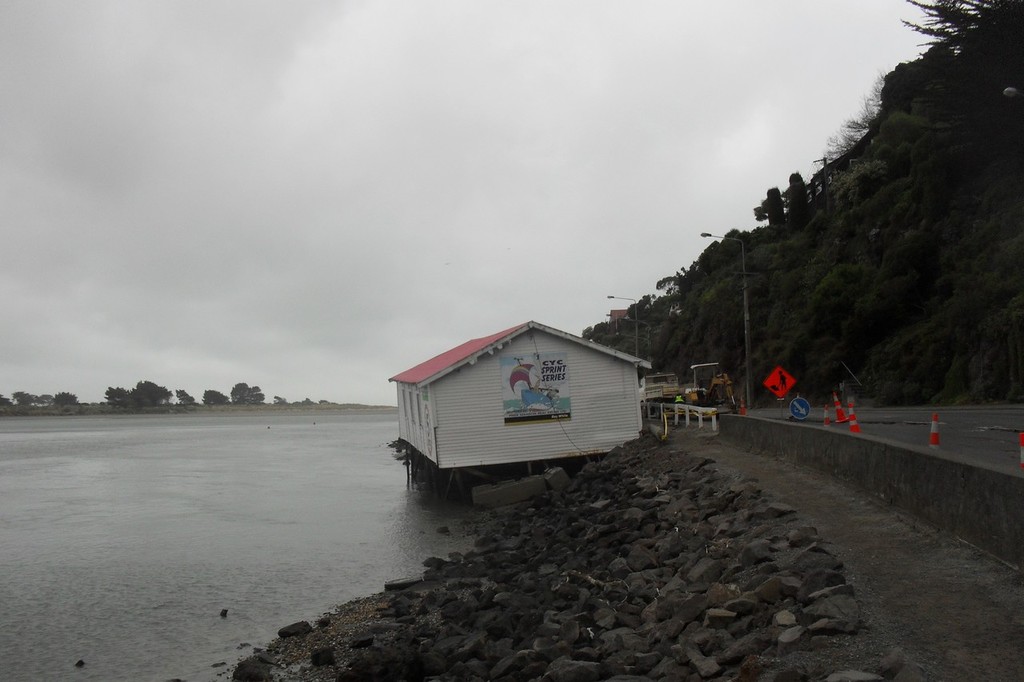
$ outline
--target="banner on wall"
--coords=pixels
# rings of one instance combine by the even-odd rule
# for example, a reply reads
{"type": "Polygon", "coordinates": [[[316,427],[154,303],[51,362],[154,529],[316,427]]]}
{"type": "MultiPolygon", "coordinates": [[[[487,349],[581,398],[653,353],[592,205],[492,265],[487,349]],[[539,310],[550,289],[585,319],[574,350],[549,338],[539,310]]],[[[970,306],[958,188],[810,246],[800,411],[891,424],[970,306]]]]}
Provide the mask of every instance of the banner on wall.
{"type": "Polygon", "coordinates": [[[571,419],[571,401],[567,352],[533,354],[528,356],[504,356],[500,358],[503,398],[504,424],[514,424],[567,419],[571,419]]]}

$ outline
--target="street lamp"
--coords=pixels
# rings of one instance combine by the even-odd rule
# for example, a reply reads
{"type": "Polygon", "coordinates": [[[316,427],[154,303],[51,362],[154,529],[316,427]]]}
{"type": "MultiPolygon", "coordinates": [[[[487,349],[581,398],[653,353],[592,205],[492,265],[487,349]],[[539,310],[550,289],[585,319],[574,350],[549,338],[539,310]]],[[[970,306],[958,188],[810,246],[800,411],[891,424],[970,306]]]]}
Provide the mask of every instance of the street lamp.
{"type": "Polygon", "coordinates": [[[638,303],[636,299],[616,296],[612,295],[608,295],[607,298],[612,299],[626,300],[634,303],[635,349],[634,356],[639,358],[639,314],[638,303]]]}
{"type": "Polygon", "coordinates": [[[1022,95],[1022,91],[1015,87],[1008,87],[1003,90],[1003,94],[1007,97],[1017,97],[1022,95]]]}
{"type": "Polygon", "coordinates": [[[751,346],[749,326],[750,326],[747,275],[745,264],[745,248],[744,243],[741,239],[710,234],[705,232],[699,236],[706,238],[713,238],[723,240],[735,241],[739,243],[741,248],[742,287],[743,297],[744,319],[745,354],[745,403],[748,409],[751,405],[751,364],[751,346]]]}

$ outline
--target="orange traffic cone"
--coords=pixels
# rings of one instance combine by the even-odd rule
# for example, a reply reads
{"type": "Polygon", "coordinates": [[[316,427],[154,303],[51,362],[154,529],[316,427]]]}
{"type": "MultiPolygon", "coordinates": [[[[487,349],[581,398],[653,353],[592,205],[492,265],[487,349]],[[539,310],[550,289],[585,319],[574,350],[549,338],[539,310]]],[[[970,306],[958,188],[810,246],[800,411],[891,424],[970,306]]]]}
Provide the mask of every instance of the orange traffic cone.
{"type": "Polygon", "coordinates": [[[744,399],[742,397],[740,400],[740,404],[739,413],[741,416],[745,416],[747,414],[747,410],[744,399]]]}
{"type": "Polygon", "coordinates": [[[830,419],[829,406],[827,403],[824,407],[824,421],[823,425],[828,428],[831,424],[830,419]]]}
{"type": "Polygon", "coordinates": [[[848,421],[848,417],[844,413],[839,399],[836,393],[832,392],[835,409],[835,413],[836,417],[835,419],[836,423],[844,423],[848,421]]]}
{"type": "Polygon", "coordinates": [[[929,447],[934,448],[940,448],[939,422],[937,413],[933,413],[932,417],[929,442],[929,447]]]}
{"type": "Polygon", "coordinates": [[[850,411],[849,417],[850,433],[861,433],[861,429],[859,425],[855,414],[853,401],[850,401],[848,405],[849,413],[850,411]]]}

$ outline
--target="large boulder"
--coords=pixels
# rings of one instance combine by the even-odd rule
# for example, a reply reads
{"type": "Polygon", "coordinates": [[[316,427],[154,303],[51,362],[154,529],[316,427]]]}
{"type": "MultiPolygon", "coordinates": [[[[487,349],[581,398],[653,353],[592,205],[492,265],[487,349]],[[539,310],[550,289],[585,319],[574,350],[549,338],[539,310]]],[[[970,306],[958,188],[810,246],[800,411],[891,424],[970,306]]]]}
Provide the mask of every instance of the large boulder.
{"type": "Polygon", "coordinates": [[[271,678],[270,666],[255,658],[249,658],[243,660],[237,664],[232,674],[232,680],[240,682],[269,682],[271,678]]]}
{"type": "Polygon", "coordinates": [[[304,635],[310,633],[313,629],[310,623],[306,621],[299,621],[283,627],[278,632],[278,636],[281,638],[286,638],[304,635]]]}

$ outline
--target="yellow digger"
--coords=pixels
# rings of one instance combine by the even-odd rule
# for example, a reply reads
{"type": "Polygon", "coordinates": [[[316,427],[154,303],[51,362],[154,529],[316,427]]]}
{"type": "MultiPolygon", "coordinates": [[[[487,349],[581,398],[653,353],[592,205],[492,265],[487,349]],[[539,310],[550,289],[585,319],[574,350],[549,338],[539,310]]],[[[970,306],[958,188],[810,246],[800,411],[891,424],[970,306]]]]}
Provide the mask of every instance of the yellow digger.
{"type": "Polygon", "coordinates": [[[717,372],[718,362],[693,364],[690,368],[693,373],[693,384],[682,389],[683,399],[689,404],[708,407],[728,405],[733,412],[738,411],[738,405],[733,392],[733,383],[727,372],[717,372]]]}

